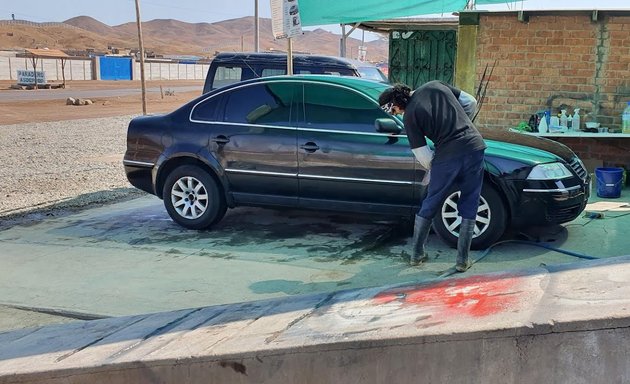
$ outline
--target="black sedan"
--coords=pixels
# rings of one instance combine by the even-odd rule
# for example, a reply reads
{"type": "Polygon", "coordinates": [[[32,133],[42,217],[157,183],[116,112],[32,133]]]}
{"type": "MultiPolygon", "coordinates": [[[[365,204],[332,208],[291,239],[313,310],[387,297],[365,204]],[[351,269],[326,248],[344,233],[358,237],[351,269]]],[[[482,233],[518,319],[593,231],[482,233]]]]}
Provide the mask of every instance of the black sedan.
{"type": "MultiPolygon", "coordinates": [[[[221,220],[228,208],[239,206],[268,206],[371,213],[411,217],[417,210],[426,190],[420,183],[426,171],[414,160],[401,121],[381,110],[377,102],[378,96],[389,85],[358,78],[306,75],[269,77],[238,83],[210,92],[166,115],[137,117],[129,123],[124,165],[128,180],[136,187],[160,197],[173,221],[191,229],[206,229],[221,220]]],[[[577,217],[584,209],[588,198],[590,177],[579,158],[567,147],[549,140],[509,132],[481,131],[487,143],[484,181],[472,246],[477,249],[489,246],[499,238],[507,228],[565,223],[577,217]]],[[[435,231],[450,244],[456,244],[460,220],[457,210],[458,190],[453,190],[446,199],[434,224],[435,231]]]]}

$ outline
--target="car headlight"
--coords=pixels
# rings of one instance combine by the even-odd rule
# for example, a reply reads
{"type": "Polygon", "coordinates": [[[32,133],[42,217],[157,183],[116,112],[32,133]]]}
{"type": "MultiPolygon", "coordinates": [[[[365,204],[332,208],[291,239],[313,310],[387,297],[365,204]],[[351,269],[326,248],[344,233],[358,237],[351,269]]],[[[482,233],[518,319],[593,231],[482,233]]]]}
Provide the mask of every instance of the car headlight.
{"type": "Polygon", "coordinates": [[[548,180],[568,178],[573,176],[569,170],[561,163],[548,163],[546,164],[541,164],[537,165],[532,169],[527,178],[529,180],[548,180]]]}

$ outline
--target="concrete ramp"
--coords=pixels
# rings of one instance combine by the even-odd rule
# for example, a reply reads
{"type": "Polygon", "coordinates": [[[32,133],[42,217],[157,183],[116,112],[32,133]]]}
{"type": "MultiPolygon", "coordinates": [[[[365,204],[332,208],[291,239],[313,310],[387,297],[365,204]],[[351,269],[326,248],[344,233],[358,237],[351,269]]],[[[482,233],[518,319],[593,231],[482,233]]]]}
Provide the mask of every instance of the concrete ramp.
{"type": "Polygon", "coordinates": [[[152,383],[447,383],[624,383],[630,380],[630,256],[505,273],[461,277],[425,283],[352,290],[332,293],[82,322],[0,333],[0,383],[94,384],[152,383]]]}

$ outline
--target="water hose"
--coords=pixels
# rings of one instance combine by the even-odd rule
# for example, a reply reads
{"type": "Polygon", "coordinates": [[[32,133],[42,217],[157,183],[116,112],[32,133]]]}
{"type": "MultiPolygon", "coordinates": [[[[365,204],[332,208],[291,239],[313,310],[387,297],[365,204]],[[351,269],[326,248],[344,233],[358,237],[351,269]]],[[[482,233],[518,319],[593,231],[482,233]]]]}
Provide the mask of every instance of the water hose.
{"type": "MultiPolygon", "coordinates": [[[[544,243],[539,243],[530,241],[516,240],[505,240],[493,244],[487,248],[476,258],[472,259],[472,265],[480,261],[490,254],[493,248],[499,245],[508,243],[512,243],[528,245],[535,246],[547,249],[553,251],[571,256],[589,260],[595,260],[600,258],[598,257],[592,256],[558,248],[556,248],[544,243]]],[[[441,274],[438,278],[445,278],[451,276],[457,272],[454,267],[452,267],[441,274]]]]}

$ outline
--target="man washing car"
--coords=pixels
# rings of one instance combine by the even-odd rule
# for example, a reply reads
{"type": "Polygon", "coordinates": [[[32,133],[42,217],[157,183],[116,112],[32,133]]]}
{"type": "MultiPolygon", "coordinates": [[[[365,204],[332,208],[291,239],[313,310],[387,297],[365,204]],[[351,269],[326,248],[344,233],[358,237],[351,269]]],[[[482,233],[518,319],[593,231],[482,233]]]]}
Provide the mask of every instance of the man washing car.
{"type": "Polygon", "coordinates": [[[476,217],[483,180],[483,163],[486,146],[481,135],[471,120],[476,108],[476,101],[474,97],[463,91],[440,81],[431,81],[413,91],[407,86],[399,84],[382,92],[379,98],[379,103],[383,109],[392,114],[404,114],[403,120],[411,149],[418,162],[428,171],[422,183],[428,183],[428,193],[415,217],[412,254],[410,261],[411,265],[417,265],[429,260],[425,247],[432,221],[437,214],[443,200],[453,187],[457,186],[461,192],[458,202],[458,209],[461,220],[457,249],[456,271],[463,272],[470,268],[469,252],[476,223],[476,217]],[[435,152],[428,147],[425,137],[434,142],[435,152]]]}

